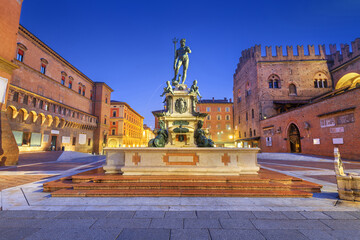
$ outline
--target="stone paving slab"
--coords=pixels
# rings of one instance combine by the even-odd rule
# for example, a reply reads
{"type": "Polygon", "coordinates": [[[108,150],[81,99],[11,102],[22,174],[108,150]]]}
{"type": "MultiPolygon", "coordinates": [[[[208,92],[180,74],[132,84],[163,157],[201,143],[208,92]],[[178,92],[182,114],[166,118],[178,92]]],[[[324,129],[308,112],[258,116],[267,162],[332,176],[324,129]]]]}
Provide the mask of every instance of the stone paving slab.
{"type": "Polygon", "coordinates": [[[0,238],[9,240],[16,239],[252,239],[314,239],[318,240],[325,239],[358,239],[360,235],[360,220],[355,217],[359,212],[315,212],[311,214],[303,214],[306,212],[276,212],[238,211],[222,211],[218,212],[188,211],[179,212],[163,211],[95,211],[91,212],[81,211],[65,211],[61,212],[37,211],[0,211],[0,238]],[[137,218],[144,215],[150,218],[137,218]],[[204,216],[211,216],[211,218],[204,218],[204,216]],[[294,220],[300,216],[303,218],[294,220]],[[330,219],[324,219],[325,215],[330,219]]]}

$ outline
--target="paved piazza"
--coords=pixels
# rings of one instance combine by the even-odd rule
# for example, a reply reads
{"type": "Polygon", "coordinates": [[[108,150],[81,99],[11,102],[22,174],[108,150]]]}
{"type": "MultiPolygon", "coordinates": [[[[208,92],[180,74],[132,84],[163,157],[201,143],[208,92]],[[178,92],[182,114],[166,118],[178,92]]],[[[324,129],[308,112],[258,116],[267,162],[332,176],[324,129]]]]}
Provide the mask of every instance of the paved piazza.
{"type": "MultiPolygon", "coordinates": [[[[332,159],[306,155],[259,153],[259,162],[263,168],[274,170],[324,185],[322,193],[314,194],[313,198],[186,198],[171,197],[107,198],[51,198],[49,193],[42,193],[42,183],[100,167],[105,163],[104,157],[67,152],[63,154],[56,152],[20,154],[19,166],[0,168],[1,203],[0,220],[0,239],[357,239],[360,235],[360,203],[338,200],[332,159]]],[[[344,160],[345,171],[360,173],[360,162],[344,160]]]]}

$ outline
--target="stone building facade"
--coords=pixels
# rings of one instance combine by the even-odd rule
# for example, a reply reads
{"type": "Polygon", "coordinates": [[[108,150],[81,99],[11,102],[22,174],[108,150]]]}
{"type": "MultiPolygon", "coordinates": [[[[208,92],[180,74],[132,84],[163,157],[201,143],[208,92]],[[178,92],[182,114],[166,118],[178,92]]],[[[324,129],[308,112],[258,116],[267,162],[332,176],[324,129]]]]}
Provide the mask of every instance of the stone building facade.
{"type": "Polygon", "coordinates": [[[262,54],[261,49],[258,45],[243,52],[234,75],[234,118],[236,142],[240,146],[260,146],[263,151],[282,152],[300,152],[313,154],[332,155],[333,147],[339,145],[340,151],[344,150],[345,157],[353,158],[357,156],[346,150],[354,146],[354,140],[347,139],[355,132],[356,118],[356,111],[350,112],[358,106],[357,101],[351,101],[351,97],[356,97],[358,91],[353,89],[360,86],[360,39],[356,39],[352,44],[352,51],[349,50],[349,45],[341,44],[341,51],[337,51],[335,44],[330,46],[330,52],[327,56],[324,46],[319,46],[318,54],[315,54],[314,46],[308,46],[308,53],[304,54],[303,46],[297,46],[297,54],[294,54],[292,47],[287,47],[287,55],[283,55],[282,47],[276,47],[276,56],[272,56],[272,51],[270,47],[266,47],[266,53],[262,54]],[[323,123],[328,121],[326,116],[335,115],[330,117],[332,126],[323,123]],[[331,142],[334,137],[335,143],[331,142]]]}
{"type": "Polygon", "coordinates": [[[17,67],[11,78],[7,100],[7,115],[20,152],[24,151],[67,150],[94,153],[102,153],[102,149],[106,145],[109,128],[110,101],[112,89],[106,83],[93,81],[35,36],[22,26],[19,26],[16,41],[16,48],[13,52],[13,62],[17,67]]]}
{"type": "Polygon", "coordinates": [[[111,101],[110,116],[110,126],[109,147],[136,147],[147,146],[147,142],[144,142],[144,132],[143,123],[144,117],[139,114],[134,110],[126,103],[117,101],[111,101]]]}
{"type": "Polygon", "coordinates": [[[205,119],[203,127],[209,130],[209,136],[214,142],[217,147],[230,147],[234,146],[234,139],[233,116],[233,103],[231,99],[223,98],[225,99],[216,99],[206,99],[200,100],[197,106],[197,112],[207,113],[208,115],[205,119]]]}

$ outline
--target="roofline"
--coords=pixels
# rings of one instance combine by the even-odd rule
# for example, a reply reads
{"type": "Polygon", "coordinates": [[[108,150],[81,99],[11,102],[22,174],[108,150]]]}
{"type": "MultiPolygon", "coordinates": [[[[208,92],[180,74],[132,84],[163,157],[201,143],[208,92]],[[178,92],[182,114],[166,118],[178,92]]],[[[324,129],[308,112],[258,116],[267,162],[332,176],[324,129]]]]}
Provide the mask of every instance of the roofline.
{"type": "Polygon", "coordinates": [[[97,82],[99,81],[93,83],[98,84],[104,84],[111,92],[115,92],[114,91],[109,85],[104,82],[97,82]]]}
{"type": "Polygon", "coordinates": [[[130,105],[125,102],[116,101],[112,101],[111,100],[110,105],[118,105],[123,104],[127,106],[129,108],[139,116],[144,119],[144,117],[137,112],[131,107],[130,106],[130,105]]]}
{"type": "Polygon", "coordinates": [[[33,40],[43,48],[55,57],[57,58],[71,69],[74,71],[86,80],[92,84],[94,84],[94,81],[93,81],[78,69],[74,66],[71,64],[59,54],[42,41],[28,30],[23,26],[20,23],[19,26],[19,31],[24,34],[31,38],[33,40]]]}

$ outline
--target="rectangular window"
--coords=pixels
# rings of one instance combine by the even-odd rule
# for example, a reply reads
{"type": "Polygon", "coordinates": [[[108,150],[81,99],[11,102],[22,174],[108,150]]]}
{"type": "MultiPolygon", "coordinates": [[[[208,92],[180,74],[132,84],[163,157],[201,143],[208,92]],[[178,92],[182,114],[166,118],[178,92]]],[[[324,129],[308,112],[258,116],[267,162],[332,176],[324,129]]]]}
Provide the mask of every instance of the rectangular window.
{"type": "Polygon", "coordinates": [[[115,135],[115,129],[112,129],[112,135],[115,135]]]}
{"type": "Polygon", "coordinates": [[[72,145],[75,146],[76,144],[76,137],[73,137],[72,145]]]}
{"type": "Polygon", "coordinates": [[[90,96],[90,100],[92,100],[93,96],[91,92],[90,96]]]}
{"type": "Polygon", "coordinates": [[[88,138],[88,146],[92,145],[91,144],[91,138],[88,138]]]}
{"type": "Polygon", "coordinates": [[[65,85],[65,76],[62,76],[61,80],[61,84],[64,85],[65,85]]]}
{"type": "Polygon", "coordinates": [[[208,112],[210,112],[210,107],[207,107],[206,110],[208,112]]]}
{"type": "Polygon", "coordinates": [[[68,86],[71,90],[72,88],[72,81],[69,81],[69,86],[68,86]]]}
{"type": "Polygon", "coordinates": [[[226,107],[226,112],[229,112],[230,111],[229,107],[226,107]]]}
{"type": "Polygon", "coordinates": [[[226,124],[226,128],[227,130],[231,130],[231,128],[230,124],[226,124]]]}
{"type": "Polygon", "coordinates": [[[23,99],[23,103],[27,105],[28,103],[28,97],[26,94],[23,99]]]}
{"type": "Polygon", "coordinates": [[[45,64],[41,64],[41,67],[40,72],[43,74],[45,74],[46,70],[46,65],[45,64]]]}
{"type": "Polygon", "coordinates": [[[31,133],[30,146],[41,146],[41,140],[42,134],[40,133],[31,133]]]}
{"type": "Polygon", "coordinates": [[[248,121],[248,113],[246,111],[246,121],[248,121]]]}
{"type": "Polygon", "coordinates": [[[115,125],[115,122],[113,122],[112,125],[115,125]]]}
{"type": "Polygon", "coordinates": [[[48,103],[45,103],[45,110],[48,111],[49,109],[48,103]]]}
{"type": "Polygon", "coordinates": [[[23,62],[24,51],[20,49],[18,49],[17,58],[18,61],[23,62]]]}
{"type": "Polygon", "coordinates": [[[81,94],[81,87],[79,87],[78,93],[81,94]]]}
{"type": "Polygon", "coordinates": [[[18,146],[21,146],[23,141],[23,132],[19,131],[12,131],[15,138],[16,142],[18,146]]]}
{"type": "Polygon", "coordinates": [[[85,90],[83,88],[82,95],[85,96],[85,90]]]}
{"type": "Polygon", "coordinates": [[[113,111],[113,117],[116,117],[116,111],[113,111]]]}
{"type": "Polygon", "coordinates": [[[238,120],[239,125],[241,121],[240,116],[239,115],[238,120]]]}
{"type": "Polygon", "coordinates": [[[19,94],[18,92],[15,92],[13,96],[13,100],[14,102],[18,102],[19,94]]]}
{"type": "Polygon", "coordinates": [[[30,140],[31,134],[30,132],[24,132],[23,134],[22,145],[25,146],[23,145],[28,146],[30,144],[30,140]]]}
{"type": "Polygon", "coordinates": [[[41,99],[39,103],[39,108],[42,109],[43,109],[43,101],[41,99]]]}
{"type": "Polygon", "coordinates": [[[217,110],[219,112],[221,112],[221,107],[218,107],[217,110]]]}
{"type": "Polygon", "coordinates": [[[34,107],[36,107],[36,98],[33,98],[32,101],[34,107]]]}
{"type": "Polygon", "coordinates": [[[246,139],[246,132],[244,132],[244,136],[246,139]]]}

